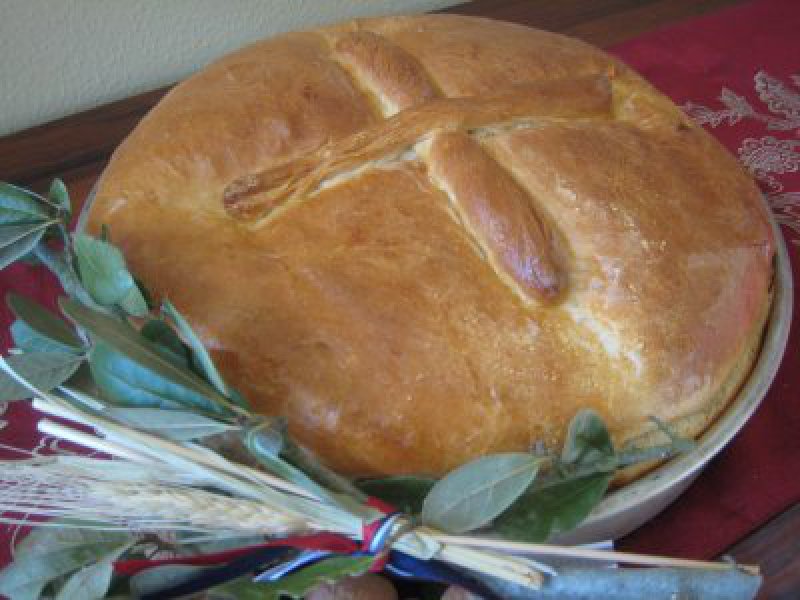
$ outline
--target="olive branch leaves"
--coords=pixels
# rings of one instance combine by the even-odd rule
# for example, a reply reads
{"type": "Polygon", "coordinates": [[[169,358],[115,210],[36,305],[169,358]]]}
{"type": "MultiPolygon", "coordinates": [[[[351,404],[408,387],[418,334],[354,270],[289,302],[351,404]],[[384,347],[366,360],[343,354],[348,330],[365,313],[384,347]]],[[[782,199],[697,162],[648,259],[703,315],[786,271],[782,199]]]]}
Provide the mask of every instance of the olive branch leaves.
{"type": "MultiPolygon", "coordinates": [[[[482,529],[519,541],[540,541],[579,525],[602,499],[618,469],[637,462],[667,457],[690,447],[658,422],[668,441],[656,449],[615,449],[606,426],[595,412],[584,410],[572,420],[561,452],[511,452],[484,456],[459,467],[438,481],[427,477],[404,476],[353,482],[329,469],[324,463],[290,437],[285,420],[251,414],[244,398],[226,382],[190,321],[166,298],[157,306],[151,295],[129,270],[123,254],[112,242],[107,228],[99,238],[68,232],[72,209],[66,185],[55,179],[46,197],[0,181],[0,269],[22,259],[41,263],[59,279],[66,295],[59,300],[60,315],[23,296],[11,294],[6,300],[15,320],[10,328],[15,347],[0,370],[0,402],[29,398],[31,388],[52,393],[85,411],[96,412],[121,424],[183,443],[231,439],[265,470],[304,489],[319,500],[356,513],[370,494],[391,503],[425,525],[456,534],[482,529]]],[[[137,549],[138,540],[128,532],[91,531],[72,523],[53,523],[37,530],[18,545],[15,562],[0,573],[0,592],[19,598],[37,598],[46,590],[61,597],[103,598],[113,586],[112,561],[137,549]]],[[[330,559],[274,586],[273,596],[263,596],[268,590],[244,580],[219,588],[219,597],[278,597],[282,594],[300,598],[321,581],[330,581],[368,569],[368,559],[330,559]]],[[[174,581],[175,570],[149,574],[149,589],[174,581]]]]}

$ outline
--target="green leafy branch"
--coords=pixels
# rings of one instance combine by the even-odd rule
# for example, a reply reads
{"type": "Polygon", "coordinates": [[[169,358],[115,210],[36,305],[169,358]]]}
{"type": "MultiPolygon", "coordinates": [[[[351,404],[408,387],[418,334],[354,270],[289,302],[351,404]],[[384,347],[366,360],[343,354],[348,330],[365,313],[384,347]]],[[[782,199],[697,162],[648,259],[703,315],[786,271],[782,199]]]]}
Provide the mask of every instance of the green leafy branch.
{"type": "Polygon", "coordinates": [[[667,458],[691,448],[691,443],[677,437],[659,422],[659,426],[668,438],[664,445],[643,449],[627,448],[617,452],[603,420],[592,410],[583,410],[571,420],[564,446],[560,454],[535,453],[511,453],[485,456],[460,467],[439,481],[428,478],[405,476],[359,481],[361,489],[419,516],[421,522],[451,533],[462,533],[489,526],[489,530],[516,541],[542,542],[559,533],[571,530],[585,520],[605,495],[618,470],[634,464],[667,458]]]}
{"type": "MultiPolygon", "coordinates": [[[[175,305],[165,298],[156,308],[149,293],[129,270],[122,252],[112,244],[110,231],[104,226],[100,238],[68,233],[72,210],[66,186],[56,179],[47,198],[10,184],[0,183],[0,245],[13,246],[23,237],[31,242],[17,249],[0,268],[30,254],[57,276],[67,296],[59,299],[59,308],[68,321],[32,300],[11,293],[6,302],[16,318],[10,329],[17,352],[6,359],[8,366],[37,389],[47,392],[57,390],[65,400],[96,410],[121,423],[185,442],[222,434],[236,434],[253,459],[274,474],[301,485],[314,494],[341,503],[337,495],[353,496],[359,502],[366,496],[347,479],[326,468],[313,454],[290,438],[283,421],[250,414],[245,398],[225,381],[201,339],[175,305]]],[[[7,372],[0,372],[0,402],[30,397],[30,390],[7,372]]]]}
{"type": "MultiPolygon", "coordinates": [[[[15,347],[0,373],[0,402],[30,397],[30,389],[20,379],[42,392],[52,392],[86,412],[97,413],[119,423],[180,442],[232,436],[266,471],[302,488],[321,501],[358,515],[368,494],[393,503],[425,525],[456,534],[484,528],[518,541],[543,541],[582,522],[601,501],[618,470],[644,461],[663,459],[692,447],[655,419],[655,425],[668,439],[662,447],[615,449],[607,429],[598,415],[586,409],[573,418],[561,453],[521,452],[486,455],[458,468],[441,479],[407,476],[353,482],[332,471],[288,435],[285,420],[252,415],[244,398],[226,382],[189,321],[167,298],[157,307],[145,287],[131,274],[121,251],[113,245],[106,227],[100,238],[68,233],[72,210],[66,186],[56,179],[46,197],[0,182],[0,268],[30,256],[55,274],[67,295],[58,301],[62,316],[29,299],[11,293],[6,300],[15,320],[10,328],[15,347]]],[[[16,561],[0,573],[0,593],[34,599],[47,589],[58,597],[102,598],[112,583],[111,561],[134,550],[137,541],[128,534],[55,527],[39,529],[17,546],[16,561]]],[[[217,589],[219,597],[299,597],[317,584],[365,571],[371,559],[340,557],[327,560],[268,587],[241,580],[217,589]]]]}
{"type": "Polygon", "coordinates": [[[97,531],[87,528],[85,523],[78,529],[73,522],[54,522],[49,526],[34,530],[15,547],[14,562],[0,572],[0,593],[15,600],[36,600],[48,589],[56,600],[78,599],[93,600],[104,598],[112,580],[112,562],[133,546],[137,539],[127,532],[97,531]]]}

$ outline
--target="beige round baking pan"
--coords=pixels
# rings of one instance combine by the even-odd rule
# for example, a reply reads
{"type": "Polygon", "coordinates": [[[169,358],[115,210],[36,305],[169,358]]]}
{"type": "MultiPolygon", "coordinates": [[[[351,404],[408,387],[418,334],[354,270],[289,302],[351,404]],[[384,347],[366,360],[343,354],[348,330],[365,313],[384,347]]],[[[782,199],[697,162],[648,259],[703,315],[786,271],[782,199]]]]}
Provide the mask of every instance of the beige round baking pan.
{"type": "Polygon", "coordinates": [[[793,307],[793,278],[787,250],[783,235],[769,212],[776,242],[776,265],[773,302],[760,353],[751,373],[731,405],[699,439],[695,449],[664,464],[647,475],[609,494],[581,526],[558,539],[562,543],[586,543],[619,538],[647,522],[678,498],[699,475],[710,460],[719,453],[742,428],[764,398],[778,370],[788,339],[793,307]]]}
{"type": "MultiPolygon", "coordinates": [[[[776,241],[776,267],[773,302],[760,354],[749,377],[730,406],[698,441],[695,449],[660,466],[645,476],[610,493],[596,509],[585,523],[568,534],[558,538],[559,543],[585,543],[619,538],[650,520],[676,499],[697,477],[709,461],[721,451],[752,415],[766,394],[780,364],[788,338],[793,306],[793,285],[791,268],[784,239],[775,221],[771,219],[776,241]]],[[[83,231],[94,194],[93,189],[83,206],[76,229],[83,231]]]]}

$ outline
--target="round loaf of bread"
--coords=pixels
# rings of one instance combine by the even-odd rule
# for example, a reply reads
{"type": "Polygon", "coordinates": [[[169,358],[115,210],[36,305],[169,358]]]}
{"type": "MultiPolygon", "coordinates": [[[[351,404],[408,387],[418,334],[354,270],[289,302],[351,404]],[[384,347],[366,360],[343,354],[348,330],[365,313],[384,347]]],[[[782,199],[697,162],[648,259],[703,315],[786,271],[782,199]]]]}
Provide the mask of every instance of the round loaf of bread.
{"type": "Polygon", "coordinates": [[[365,20],[268,39],[223,58],[174,88],[119,147],[101,180],[89,218],[90,232],[107,223],[134,271],[159,297],[168,297],[199,332],[225,376],[262,414],[287,416],[291,432],[337,470],[354,475],[414,473],[437,475],[485,453],[526,450],[539,442],[558,448],[570,419],[582,408],[593,408],[606,420],[617,444],[646,434],[656,416],[687,437],[702,433],[736,393],[757,354],[769,306],[774,242],[765,207],[755,185],[733,157],[635,72],[596,48],[566,37],[502,22],[454,16],[417,16],[365,20]]]}

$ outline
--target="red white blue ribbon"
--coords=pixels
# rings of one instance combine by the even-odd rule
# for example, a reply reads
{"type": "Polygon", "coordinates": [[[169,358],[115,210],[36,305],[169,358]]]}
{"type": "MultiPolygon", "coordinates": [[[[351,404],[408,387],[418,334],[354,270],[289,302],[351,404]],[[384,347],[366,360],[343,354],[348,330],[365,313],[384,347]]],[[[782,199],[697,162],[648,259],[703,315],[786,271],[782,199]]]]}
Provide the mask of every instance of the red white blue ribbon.
{"type": "Polygon", "coordinates": [[[152,560],[122,560],[114,563],[115,574],[132,575],[156,567],[168,565],[191,565],[208,567],[195,576],[172,587],[144,596],[140,600],[166,600],[200,592],[246,575],[252,575],[255,582],[273,582],[334,556],[375,556],[376,560],[370,570],[374,572],[384,571],[399,578],[458,585],[488,599],[497,598],[485,585],[463,572],[436,560],[421,560],[397,551],[390,551],[389,546],[396,534],[398,522],[403,515],[384,503],[371,499],[368,504],[383,511],[385,516],[363,526],[361,544],[345,536],[327,533],[304,536],[294,536],[270,541],[263,544],[218,553],[152,560]]]}

